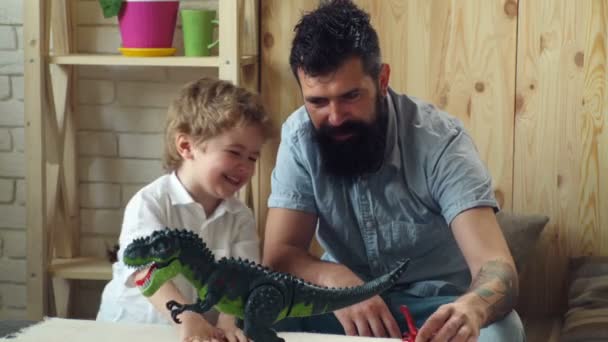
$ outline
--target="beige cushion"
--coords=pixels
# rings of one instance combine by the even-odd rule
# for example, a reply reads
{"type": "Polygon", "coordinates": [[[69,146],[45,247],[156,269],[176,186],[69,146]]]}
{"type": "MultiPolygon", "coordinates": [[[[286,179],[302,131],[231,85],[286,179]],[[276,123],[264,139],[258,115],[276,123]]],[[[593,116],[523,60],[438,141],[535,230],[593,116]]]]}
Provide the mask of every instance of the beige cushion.
{"type": "Polygon", "coordinates": [[[588,256],[570,259],[570,285],[568,295],[568,310],[564,317],[564,322],[560,342],[599,341],[608,341],[608,257],[588,256]]]}
{"type": "Polygon", "coordinates": [[[549,220],[548,216],[540,215],[530,215],[516,214],[502,211],[497,214],[497,220],[502,230],[515,262],[518,270],[520,271],[533,250],[540,235],[549,220]]]}

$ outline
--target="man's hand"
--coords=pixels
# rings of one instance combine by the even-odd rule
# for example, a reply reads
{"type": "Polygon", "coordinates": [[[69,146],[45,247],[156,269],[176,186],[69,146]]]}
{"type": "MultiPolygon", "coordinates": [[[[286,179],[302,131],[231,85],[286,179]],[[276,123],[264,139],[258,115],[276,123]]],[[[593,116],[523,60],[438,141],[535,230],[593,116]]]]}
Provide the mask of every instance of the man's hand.
{"type": "Polygon", "coordinates": [[[483,315],[480,311],[475,309],[477,306],[471,304],[468,300],[476,300],[469,295],[465,295],[453,303],[445,304],[439,307],[436,312],[432,314],[418,332],[416,342],[436,341],[441,342],[447,341],[454,342],[476,342],[478,337],[484,320],[483,315]]]}
{"type": "MultiPolygon", "coordinates": [[[[397,323],[383,299],[379,296],[375,296],[367,300],[350,306],[334,312],[335,316],[344,328],[346,335],[354,336],[383,337],[389,337],[400,338],[401,334],[397,323]]],[[[363,284],[363,281],[344,265],[332,264],[333,270],[320,279],[322,284],[327,286],[334,287],[357,286],[363,284]]]]}
{"type": "Polygon", "coordinates": [[[346,335],[354,336],[383,337],[401,337],[399,328],[395,320],[387,306],[380,296],[375,296],[370,299],[334,312],[335,315],[342,325],[345,331],[346,335]]]}

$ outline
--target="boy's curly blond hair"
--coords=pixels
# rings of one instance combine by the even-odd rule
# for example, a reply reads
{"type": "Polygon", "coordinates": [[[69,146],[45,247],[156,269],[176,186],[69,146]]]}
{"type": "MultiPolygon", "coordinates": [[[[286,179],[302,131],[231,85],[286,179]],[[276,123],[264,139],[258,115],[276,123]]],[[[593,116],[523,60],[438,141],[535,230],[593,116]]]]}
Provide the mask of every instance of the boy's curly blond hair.
{"type": "Polygon", "coordinates": [[[270,138],[273,134],[273,126],[264,108],[258,95],[241,87],[236,86],[230,82],[211,78],[202,78],[185,85],[169,107],[165,130],[165,149],[163,159],[164,168],[168,171],[173,171],[179,168],[182,162],[182,158],[177,151],[176,140],[177,135],[181,133],[186,134],[193,138],[197,145],[230,129],[244,125],[258,125],[265,139],[270,138]]]}

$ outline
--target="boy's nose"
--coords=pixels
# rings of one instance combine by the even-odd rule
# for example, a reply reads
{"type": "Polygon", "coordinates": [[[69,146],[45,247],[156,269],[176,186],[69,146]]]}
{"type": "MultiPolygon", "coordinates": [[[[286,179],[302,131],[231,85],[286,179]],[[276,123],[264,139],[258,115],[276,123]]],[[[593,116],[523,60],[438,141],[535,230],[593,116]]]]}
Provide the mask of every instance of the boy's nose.
{"type": "Polygon", "coordinates": [[[249,177],[253,172],[254,170],[255,163],[248,161],[243,162],[239,163],[238,168],[237,168],[239,172],[249,177]]]}

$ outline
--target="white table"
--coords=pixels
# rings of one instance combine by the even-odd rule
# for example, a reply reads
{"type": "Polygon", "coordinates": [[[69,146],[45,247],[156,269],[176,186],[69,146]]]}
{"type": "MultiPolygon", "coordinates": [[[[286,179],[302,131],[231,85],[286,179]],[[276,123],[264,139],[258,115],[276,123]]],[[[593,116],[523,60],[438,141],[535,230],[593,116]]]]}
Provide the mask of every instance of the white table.
{"type": "MultiPolygon", "coordinates": [[[[143,324],[112,323],[83,320],[56,318],[48,318],[44,321],[29,327],[17,334],[15,338],[1,338],[0,341],[15,342],[99,342],[109,341],[114,342],[131,342],[135,341],[150,342],[179,342],[178,337],[174,328],[170,326],[143,324]]],[[[282,337],[288,342],[345,342],[349,341],[358,342],[376,342],[399,341],[399,339],[368,338],[304,333],[281,333],[278,335],[282,337]]]]}

